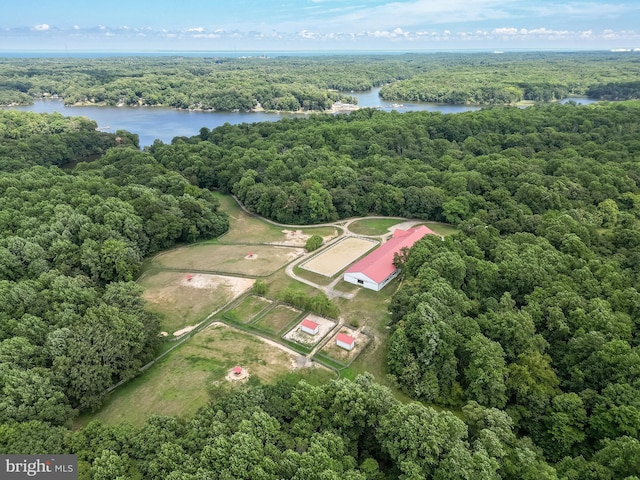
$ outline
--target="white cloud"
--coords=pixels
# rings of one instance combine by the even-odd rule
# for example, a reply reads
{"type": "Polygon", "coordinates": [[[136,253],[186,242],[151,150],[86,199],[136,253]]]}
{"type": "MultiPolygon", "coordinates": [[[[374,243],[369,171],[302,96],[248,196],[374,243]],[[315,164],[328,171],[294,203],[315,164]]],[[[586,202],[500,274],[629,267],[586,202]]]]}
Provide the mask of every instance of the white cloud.
{"type": "Polygon", "coordinates": [[[518,29],[516,28],[506,28],[502,27],[504,28],[497,28],[493,30],[493,33],[500,35],[514,35],[518,33],[518,29]]]}
{"type": "Polygon", "coordinates": [[[187,32],[197,32],[201,33],[204,32],[204,28],[202,27],[192,27],[187,30],[187,32]]]}
{"type": "Polygon", "coordinates": [[[50,25],[46,24],[40,24],[34,26],[34,30],[39,31],[47,31],[51,29],[50,25]]]}

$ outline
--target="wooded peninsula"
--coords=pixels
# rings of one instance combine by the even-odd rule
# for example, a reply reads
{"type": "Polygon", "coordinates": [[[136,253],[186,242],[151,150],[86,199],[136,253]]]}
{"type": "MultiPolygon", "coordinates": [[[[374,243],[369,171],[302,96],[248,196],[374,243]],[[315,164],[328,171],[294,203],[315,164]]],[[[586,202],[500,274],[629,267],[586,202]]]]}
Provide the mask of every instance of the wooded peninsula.
{"type": "MultiPolygon", "coordinates": [[[[640,100],[627,100],[587,105],[548,103],[523,108],[501,105],[459,114],[382,112],[375,109],[251,124],[228,125],[139,150],[135,133],[101,133],[89,118],[0,110],[0,451],[7,453],[74,453],[80,457],[80,478],[93,479],[462,479],[640,479],[640,100]],[[140,425],[94,422],[71,429],[78,416],[99,409],[110,386],[133,377],[164,348],[159,315],[146,308],[142,286],[136,282],[150,255],[182,245],[215,240],[229,229],[230,218],[220,203],[217,194],[233,195],[251,212],[283,224],[312,225],[372,214],[453,224],[457,233],[444,237],[428,235],[396,258],[402,277],[389,286],[384,344],[380,348],[386,372],[384,379],[346,369],[338,380],[318,382],[289,374],[272,383],[250,382],[243,388],[212,390],[210,402],[189,418],[156,414],[140,425]]],[[[255,108],[324,110],[337,100],[350,101],[347,92],[384,85],[380,94],[386,99],[492,104],[555,100],[572,94],[619,100],[639,97],[639,58],[608,53],[548,53],[219,59],[205,58],[19,59],[0,63],[0,103],[27,103],[42,96],[59,95],[67,103],[150,105],[229,110],[255,108]]],[[[268,293],[275,299],[296,290],[292,287],[268,293]]]]}
{"type": "Polygon", "coordinates": [[[37,98],[56,96],[62,98],[66,105],[161,106],[188,109],[224,111],[262,109],[276,111],[322,111],[330,109],[335,102],[351,103],[356,101],[349,93],[382,86],[380,97],[388,101],[487,105],[526,102],[549,102],[573,95],[612,100],[640,98],[640,66],[636,55],[623,55],[613,52],[589,52],[559,53],[540,53],[463,54],[456,53],[350,56],[210,58],[182,57],[46,58],[4,58],[0,64],[0,105],[25,105],[37,98]]]}

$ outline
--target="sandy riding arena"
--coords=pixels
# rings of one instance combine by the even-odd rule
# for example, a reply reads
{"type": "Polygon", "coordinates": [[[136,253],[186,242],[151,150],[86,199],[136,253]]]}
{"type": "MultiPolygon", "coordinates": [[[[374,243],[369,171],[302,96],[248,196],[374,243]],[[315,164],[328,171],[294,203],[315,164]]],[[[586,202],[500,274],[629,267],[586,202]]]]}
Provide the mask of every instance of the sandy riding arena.
{"type": "Polygon", "coordinates": [[[378,241],[355,237],[348,237],[325,250],[308,261],[300,265],[301,268],[327,277],[332,277],[377,245],[378,241]]]}

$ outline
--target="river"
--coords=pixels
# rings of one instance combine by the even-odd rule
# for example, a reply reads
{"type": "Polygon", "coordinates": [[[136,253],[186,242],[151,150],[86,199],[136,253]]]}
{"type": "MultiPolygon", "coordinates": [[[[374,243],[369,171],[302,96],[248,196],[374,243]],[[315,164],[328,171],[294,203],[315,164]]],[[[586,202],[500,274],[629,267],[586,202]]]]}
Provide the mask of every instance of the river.
{"type": "MultiPolygon", "coordinates": [[[[159,107],[99,107],[95,106],[65,107],[59,99],[36,100],[32,106],[10,107],[17,110],[45,113],[59,112],[66,116],[84,116],[96,121],[100,130],[112,133],[120,129],[139,134],[140,147],[149,146],[157,139],[169,144],[175,136],[196,136],[203,126],[212,129],[227,123],[233,124],[276,121],[285,117],[305,117],[305,114],[254,112],[228,112],[190,111],[159,107]]],[[[359,106],[379,108],[386,111],[395,110],[400,112],[411,111],[438,111],[444,113],[458,113],[467,111],[480,110],[481,106],[419,103],[400,104],[381,100],[378,95],[379,87],[366,92],[356,92],[347,94],[357,97],[359,106]]],[[[583,97],[570,99],[580,103],[590,103],[594,101],[583,97]]]]}

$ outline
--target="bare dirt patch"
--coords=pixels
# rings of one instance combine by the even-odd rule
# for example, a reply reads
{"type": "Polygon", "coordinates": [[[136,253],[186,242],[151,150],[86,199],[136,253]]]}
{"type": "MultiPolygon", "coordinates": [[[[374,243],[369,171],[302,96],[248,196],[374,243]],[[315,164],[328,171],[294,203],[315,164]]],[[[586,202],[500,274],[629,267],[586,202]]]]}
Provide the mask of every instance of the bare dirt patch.
{"type": "Polygon", "coordinates": [[[233,382],[246,381],[249,377],[249,371],[245,368],[240,368],[240,372],[236,372],[236,366],[228,371],[226,377],[225,375],[225,380],[233,382]]]}
{"type": "Polygon", "coordinates": [[[318,255],[300,265],[300,268],[328,277],[332,277],[353,262],[376,246],[378,242],[374,240],[365,239],[357,237],[347,237],[323,251],[318,255]]]}
{"type": "Polygon", "coordinates": [[[307,346],[313,346],[319,343],[335,326],[337,322],[326,318],[311,314],[308,314],[305,318],[317,323],[319,327],[318,333],[314,335],[304,332],[300,328],[300,324],[298,324],[292,329],[284,335],[285,339],[307,346]]]}

